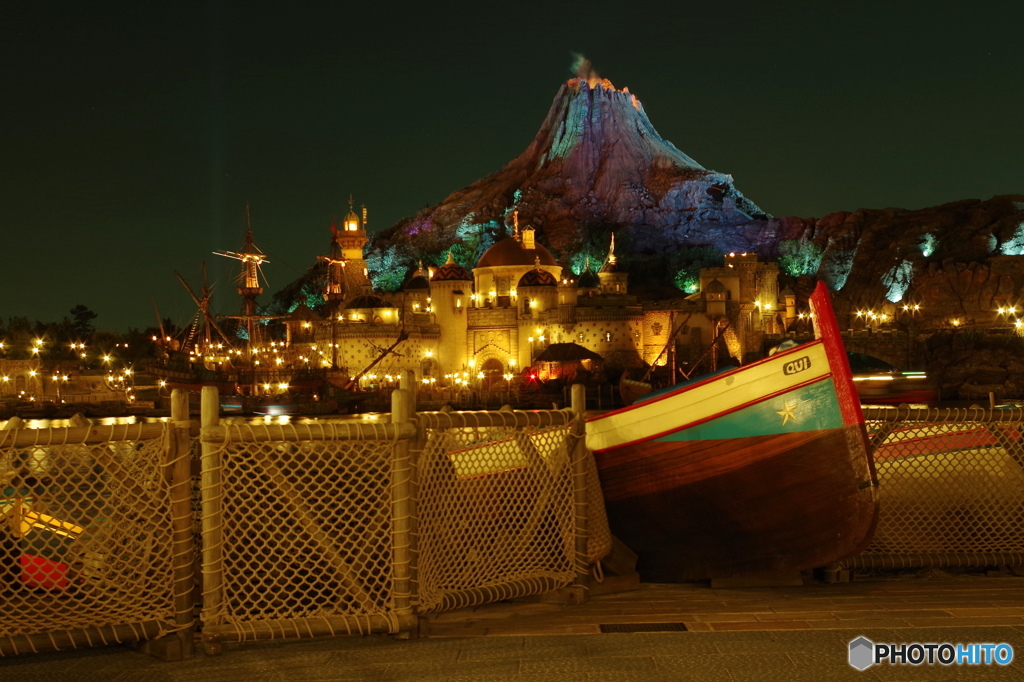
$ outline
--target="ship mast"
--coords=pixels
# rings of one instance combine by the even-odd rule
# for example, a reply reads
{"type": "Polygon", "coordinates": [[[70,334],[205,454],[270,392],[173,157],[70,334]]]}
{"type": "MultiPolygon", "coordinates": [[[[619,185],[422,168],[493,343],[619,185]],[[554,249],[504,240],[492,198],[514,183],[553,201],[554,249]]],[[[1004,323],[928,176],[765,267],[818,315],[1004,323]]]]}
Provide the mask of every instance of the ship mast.
{"type": "Polygon", "coordinates": [[[264,318],[256,314],[256,298],[264,292],[260,282],[260,269],[263,263],[268,262],[267,258],[255,245],[253,241],[249,208],[247,203],[246,208],[246,224],[247,228],[243,251],[239,252],[228,251],[224,252],[214,252],[215,254],[238,260],[242,263],[237,292],[243,300],[243,317],[247,334],[247,358],[250,354],[254,342],[255,324],[256,320],[264,318]]]}

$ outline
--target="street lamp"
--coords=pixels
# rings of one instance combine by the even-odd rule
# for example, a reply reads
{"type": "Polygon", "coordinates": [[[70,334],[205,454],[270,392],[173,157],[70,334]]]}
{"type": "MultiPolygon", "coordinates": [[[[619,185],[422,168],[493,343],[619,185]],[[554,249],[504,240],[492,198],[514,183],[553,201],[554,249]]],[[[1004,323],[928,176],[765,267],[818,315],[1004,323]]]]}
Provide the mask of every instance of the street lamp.
{"type": "Polygon", "coordinates": [[[61,386],[68,381],[68,375],[61,375],[58,369],[58,373],[53,375],[52,379],[54,383],[56,396],[56,400],[59,404],[63,402],[62,397],[61,386]]]}

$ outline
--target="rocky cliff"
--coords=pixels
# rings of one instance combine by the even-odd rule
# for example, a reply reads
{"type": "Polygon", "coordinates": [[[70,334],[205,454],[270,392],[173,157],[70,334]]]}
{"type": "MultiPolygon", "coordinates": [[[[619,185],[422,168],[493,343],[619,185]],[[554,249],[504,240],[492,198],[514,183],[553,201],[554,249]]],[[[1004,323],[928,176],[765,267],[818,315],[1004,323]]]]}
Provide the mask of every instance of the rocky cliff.
{"type": "Polygon", "coordinates": [[[1009,195],[982,200],[970,199],[918,210],[889,209],[834,213],[819,219],[784,218],[777,221],[774,244],[761,248],[765,255],[779,259],[783,270],[792,275],[809,275],[830,285],[837,313],[841,315],[891,304],[917,304],[917,324],[922,327],[949,327],[953,319],[968,327],[972,322],[989,323],[998,308],[1018,303],[1018,313],[1024,317],[1024,195],[1009,195]]]}

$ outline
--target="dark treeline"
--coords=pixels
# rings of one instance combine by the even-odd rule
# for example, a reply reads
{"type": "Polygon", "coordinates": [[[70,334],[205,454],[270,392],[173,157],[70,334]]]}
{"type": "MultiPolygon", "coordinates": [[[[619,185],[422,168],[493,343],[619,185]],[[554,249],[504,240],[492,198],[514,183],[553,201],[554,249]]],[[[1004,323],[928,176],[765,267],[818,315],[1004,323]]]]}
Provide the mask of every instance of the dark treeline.
{"type": "MultiPolygon", "coordinates": [[[[0,320],[0,357],[14,360],[40,358],[46,365],[72,364],[84,368],[99,368],[114,362],[120,365],[143,366],[153,357],[154,337],[161,333],[156,326],[143,329],[130,328],[124,333],[96,329],[95,322],[98,315],[86,306],[79,303],[61,321],[45,322],[18,316],[0,320]]],[[[176,331],[168,318],[163,322],[165,333],[170,334],[176,331]]]]}

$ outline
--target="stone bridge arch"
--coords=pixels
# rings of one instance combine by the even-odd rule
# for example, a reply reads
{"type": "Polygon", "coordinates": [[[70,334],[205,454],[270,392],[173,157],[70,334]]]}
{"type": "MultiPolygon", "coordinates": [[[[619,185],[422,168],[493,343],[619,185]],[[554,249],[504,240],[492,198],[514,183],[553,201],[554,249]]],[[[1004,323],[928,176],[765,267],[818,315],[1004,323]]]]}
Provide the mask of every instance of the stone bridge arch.
{"type": "Polygon", "coordinates": [[[924,357],[911,338],[905,333],[901,333],[885,331],[865,332],[858,331],[853,333],[843,332],[842,337],[847,351],[867,355],[884,361],[904,371],[924,369],[923,365],[924,357]]]}

